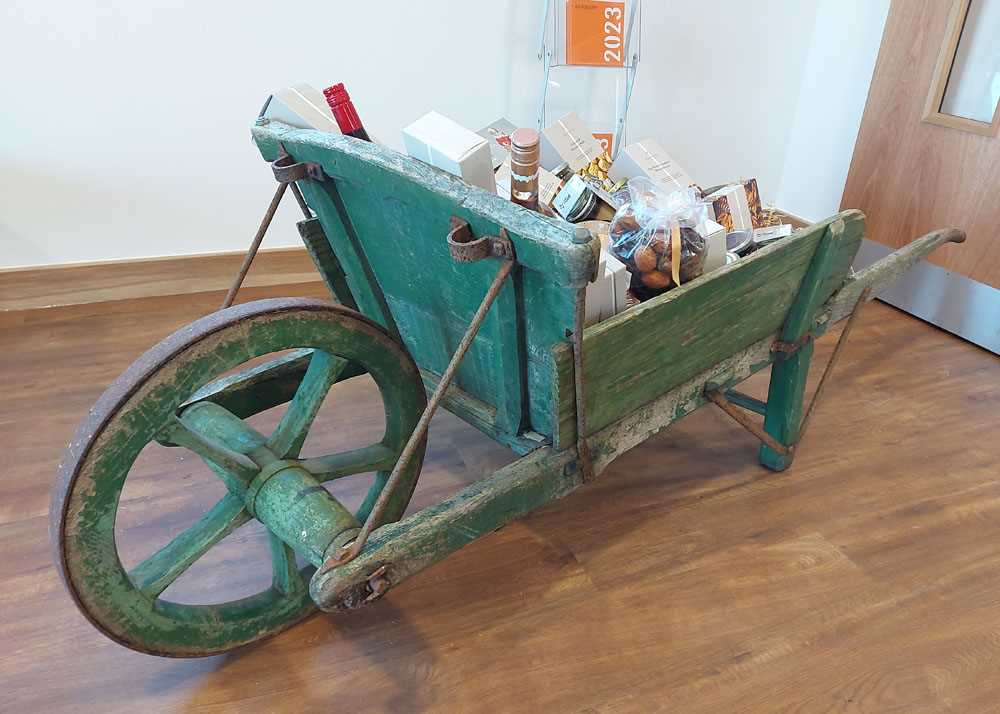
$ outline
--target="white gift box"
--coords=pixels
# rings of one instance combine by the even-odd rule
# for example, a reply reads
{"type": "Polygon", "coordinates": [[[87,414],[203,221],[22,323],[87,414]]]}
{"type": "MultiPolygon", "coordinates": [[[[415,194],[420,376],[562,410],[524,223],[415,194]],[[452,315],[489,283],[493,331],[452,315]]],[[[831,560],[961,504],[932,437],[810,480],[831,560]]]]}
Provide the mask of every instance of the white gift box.
{"type": "Polygon", "coordinates": [[[604,150],[591,131],[575,113],[569,113],[544,130],[540,150],[540,164],[547,169],[554,170],[557,163],[555,155],[569,166],[572,171],[576,172],[588,165],[603,154],[604,150]]]}
{"type": "Polygon", "coordinates": [[[585,324],[589,326],[609,318],[626,308],[627,292],[630,280],[630,274],[627,270],[626,266],[603,248],[598,273],[599,277],[587,286],[585,324]]]}
{"type": "Polygon", "coordinates": [[[655,141],[645,140],[628,145],[621,151],[609,170],[609,178],[616,183],[625,180],[641,176],[647,177],[670,192],[687,188],[694,183],[681,166],[655,141]]]}
{"type": "Polygon", "coordinates": [[[726,265],[727,242],[725,228],[713,220],[706,220],[699,225],[697,229],[700,234],[706,238],[706,252],[703,265],[705,274],[726,265]]]}
{"type": "Polygon", "coordinates": [[[407,153],[411,156],[460,177],[470,184],[495,192],[496,186],[489,142],[482,137],[441,114],[432,111],[403,129],[403,140],[407,153]]]}
{"type": "Polygon", "coordinates": [[[279,90],[273,94],[267,104],[263,117],[281,122],[297,128],[312,129],[339,134],[340,130],[323,94],[308,84],[298,84],[279,90]]]}

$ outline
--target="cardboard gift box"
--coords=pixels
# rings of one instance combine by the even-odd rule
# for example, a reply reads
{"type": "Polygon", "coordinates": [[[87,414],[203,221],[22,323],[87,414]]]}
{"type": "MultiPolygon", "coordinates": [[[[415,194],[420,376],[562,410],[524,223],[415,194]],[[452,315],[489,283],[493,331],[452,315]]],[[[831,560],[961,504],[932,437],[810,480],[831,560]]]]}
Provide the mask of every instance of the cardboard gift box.
{"type": "Polygon", "coordinates": [[[602,253],[599,265],[598,278],[587,286],[585,324],[589,326],[609,318],[626,309],[627,293],[631,275],[624,264],[602,246],[602,253]]]}
{"type": "Polygon", "coordinates": [[[723,187],[706,196],[704,200],[712,210],[714,220],[726,228],[727,232],[742,231],[752,231],[754,227],[746,190],[742,184],[731,184],[723,187]]]}
{"type": "Polygon", "coordinates": [[[726,264],[727,245],[726,240],[727,233],[722,225],[712,220],[707,220],[698,225],[697,231],[706,239],[706,252],[703,264],[705,273],[718,269],[726,264]]]}
{"type": "Polygon", "coordinates": [[[655,141],[645,140],[628,145],[621,151],[609,170],[609,177],[614,183],[641,176],[646,177],[669,191],[674,191],[687,188],[694,183],[683,168],[655,141]]]}
{"type": "Polygon", "coordinates": [[[573,172],[578,172],[604,153],[603,147],[583,121],[574,113],[570,113],[543,130],[540,148],[540,162],[543,167],[553,172],[559,163],[566,163],[573,172]]]}
{"type": "Polygon", "coordinates": [[[311,86],[303,83],[282,89],[274,93],[269,99],[262,114],[263,117],[281,122],[297,128],[318,130],[326,132],[340,134],[340,130],[323,94],[311,86]]]}
{"type": "Polygon", "coordinates": [[[490,146],[486,139],[441,114],[432,111],[403,129],[404,146],[409,155],[462,178],[468,183],[495,193],[496,187],[490,146]]]}

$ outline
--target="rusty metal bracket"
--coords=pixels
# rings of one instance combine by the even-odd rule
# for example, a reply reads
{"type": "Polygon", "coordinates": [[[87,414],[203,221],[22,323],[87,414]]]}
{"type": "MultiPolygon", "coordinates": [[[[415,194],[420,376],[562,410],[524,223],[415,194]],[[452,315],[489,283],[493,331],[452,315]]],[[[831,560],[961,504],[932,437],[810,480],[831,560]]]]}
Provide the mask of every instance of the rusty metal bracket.
{"type": "Polygon", "coordinates": [[[392,584],[387,575],[389,565],[382,565],[369,575],[367,582],[370,593],[364,600],[365,603],[369,603],[379,599],[390,589],[392,584]]]}
{"type": "Polygon", "coordinates": [[[326,180],[326,176],[318,163],[310,162],[297,162],[282,148],[281,153],[275,161],[270,164],[276,181],[283,184],[291,183],[308,178],[318,181],[326,180]]]}
{"type": "Polygon", "coordinates": [[[791,355],[797,352],[802,348],[816,339],[812,331],[808,331],[800,338],[794,342],[784,342],[777,339],[771,346],[771,352],[776,352],[786,356],[791,355]]]}
{"type": "MultiPolygon", "coordinates": [[[[596,477],[592,457],[587,439],[588,431],[586,384],[584,377],[584,340],[587,286],[583,286],[578,289],[575,299],[574,320],[572,339],[574,366],[574,386],[576,407],[577,451],[582,478],[585,483],[593,481],[596,477]]],[[[588,244],[594,237],[590,230],[583,226],[577,226],[574,231],[573,242],[577,244],[588,244]]]]}
{"type": "Polygon", "coordinates": [[[475,262],[490,257],[495,257],[512,261],[516,260],[513,246],[505,228],[501,228],[499,236],[492,236],[488,235],[475,238],[472,233],[471,227],[466,220],[456,216],[450,216],[450,229],[447,235],[447,242],[451,256],[457,262],[475,262]]]}

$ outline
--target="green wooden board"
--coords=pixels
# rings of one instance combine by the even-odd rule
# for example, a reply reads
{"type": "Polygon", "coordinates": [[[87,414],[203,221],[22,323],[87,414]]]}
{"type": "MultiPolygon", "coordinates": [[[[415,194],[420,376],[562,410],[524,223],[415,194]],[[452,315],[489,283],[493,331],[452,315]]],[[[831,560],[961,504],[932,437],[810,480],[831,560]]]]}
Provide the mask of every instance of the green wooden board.
{"type": "MultiPolygon", "coordinates": [[[[851,210],[810,227],[729,266],[720,269],[586,330],[584,340],[588,433],[600,430],[693,376],[782,328],[819,244],[832,223],[843,220],[844,230],[829,264],[829,274],[809,302],[813,312],[842,285],[864,234],[864,215],[851,210]]],[[[555,347],[556,369],[553,398],[558,407],[557,448],[567,448],[575,438],[575,410],[572,351],[565,342],[555,347]]]]}
{"type": "Polygon", "coordinates": [[[324,233],[319,219],[313,218],[298,222],[297,227],[309,254],[317,268],[333,298],[338,302],[352,309],[358,310],[358,306],[348,285],[347,276],[333,252],[329,241],[324,233]]]}
{"type": "Polygon", "coordinates": [[[302,182],[303,193],[319,219],[361,311],[400,335],[422,371],[440,376],[499,267],[495,258],[471,264],[458,264],[450,257],[445,239],[452,214],[468,220],[474,235],[496,235],[505,227],[515,248],[519,267],[502,290],[456,377],[455,388],[492,408],[495,423],[478,425],[496,438],[498,434],[513,437],[529,429],[551,439],[555,423],[552,346],[562,341],[573,323],[573,289],[587,282],[596,266],[592,246],[572,243],[572,227],[523,209],[420,162],[366,142],[271,123],[254,128],[254,136],[266,160],[276,159],[280,145],[298,161],[317,162],[331,180],[302,182]]]}

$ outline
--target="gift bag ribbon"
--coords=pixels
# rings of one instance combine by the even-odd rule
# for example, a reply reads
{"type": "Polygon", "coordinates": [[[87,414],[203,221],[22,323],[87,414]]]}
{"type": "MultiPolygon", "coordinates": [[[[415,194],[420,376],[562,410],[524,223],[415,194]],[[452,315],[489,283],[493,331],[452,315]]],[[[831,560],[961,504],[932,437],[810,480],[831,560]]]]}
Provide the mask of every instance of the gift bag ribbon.
{"type": "Polygon", "coordinates": [[[671,276],[675,285],[679,287],[681,284],[680,275],[681,251],[681,229],[679,225],[674,224],[671,229],[671,276]]]}

